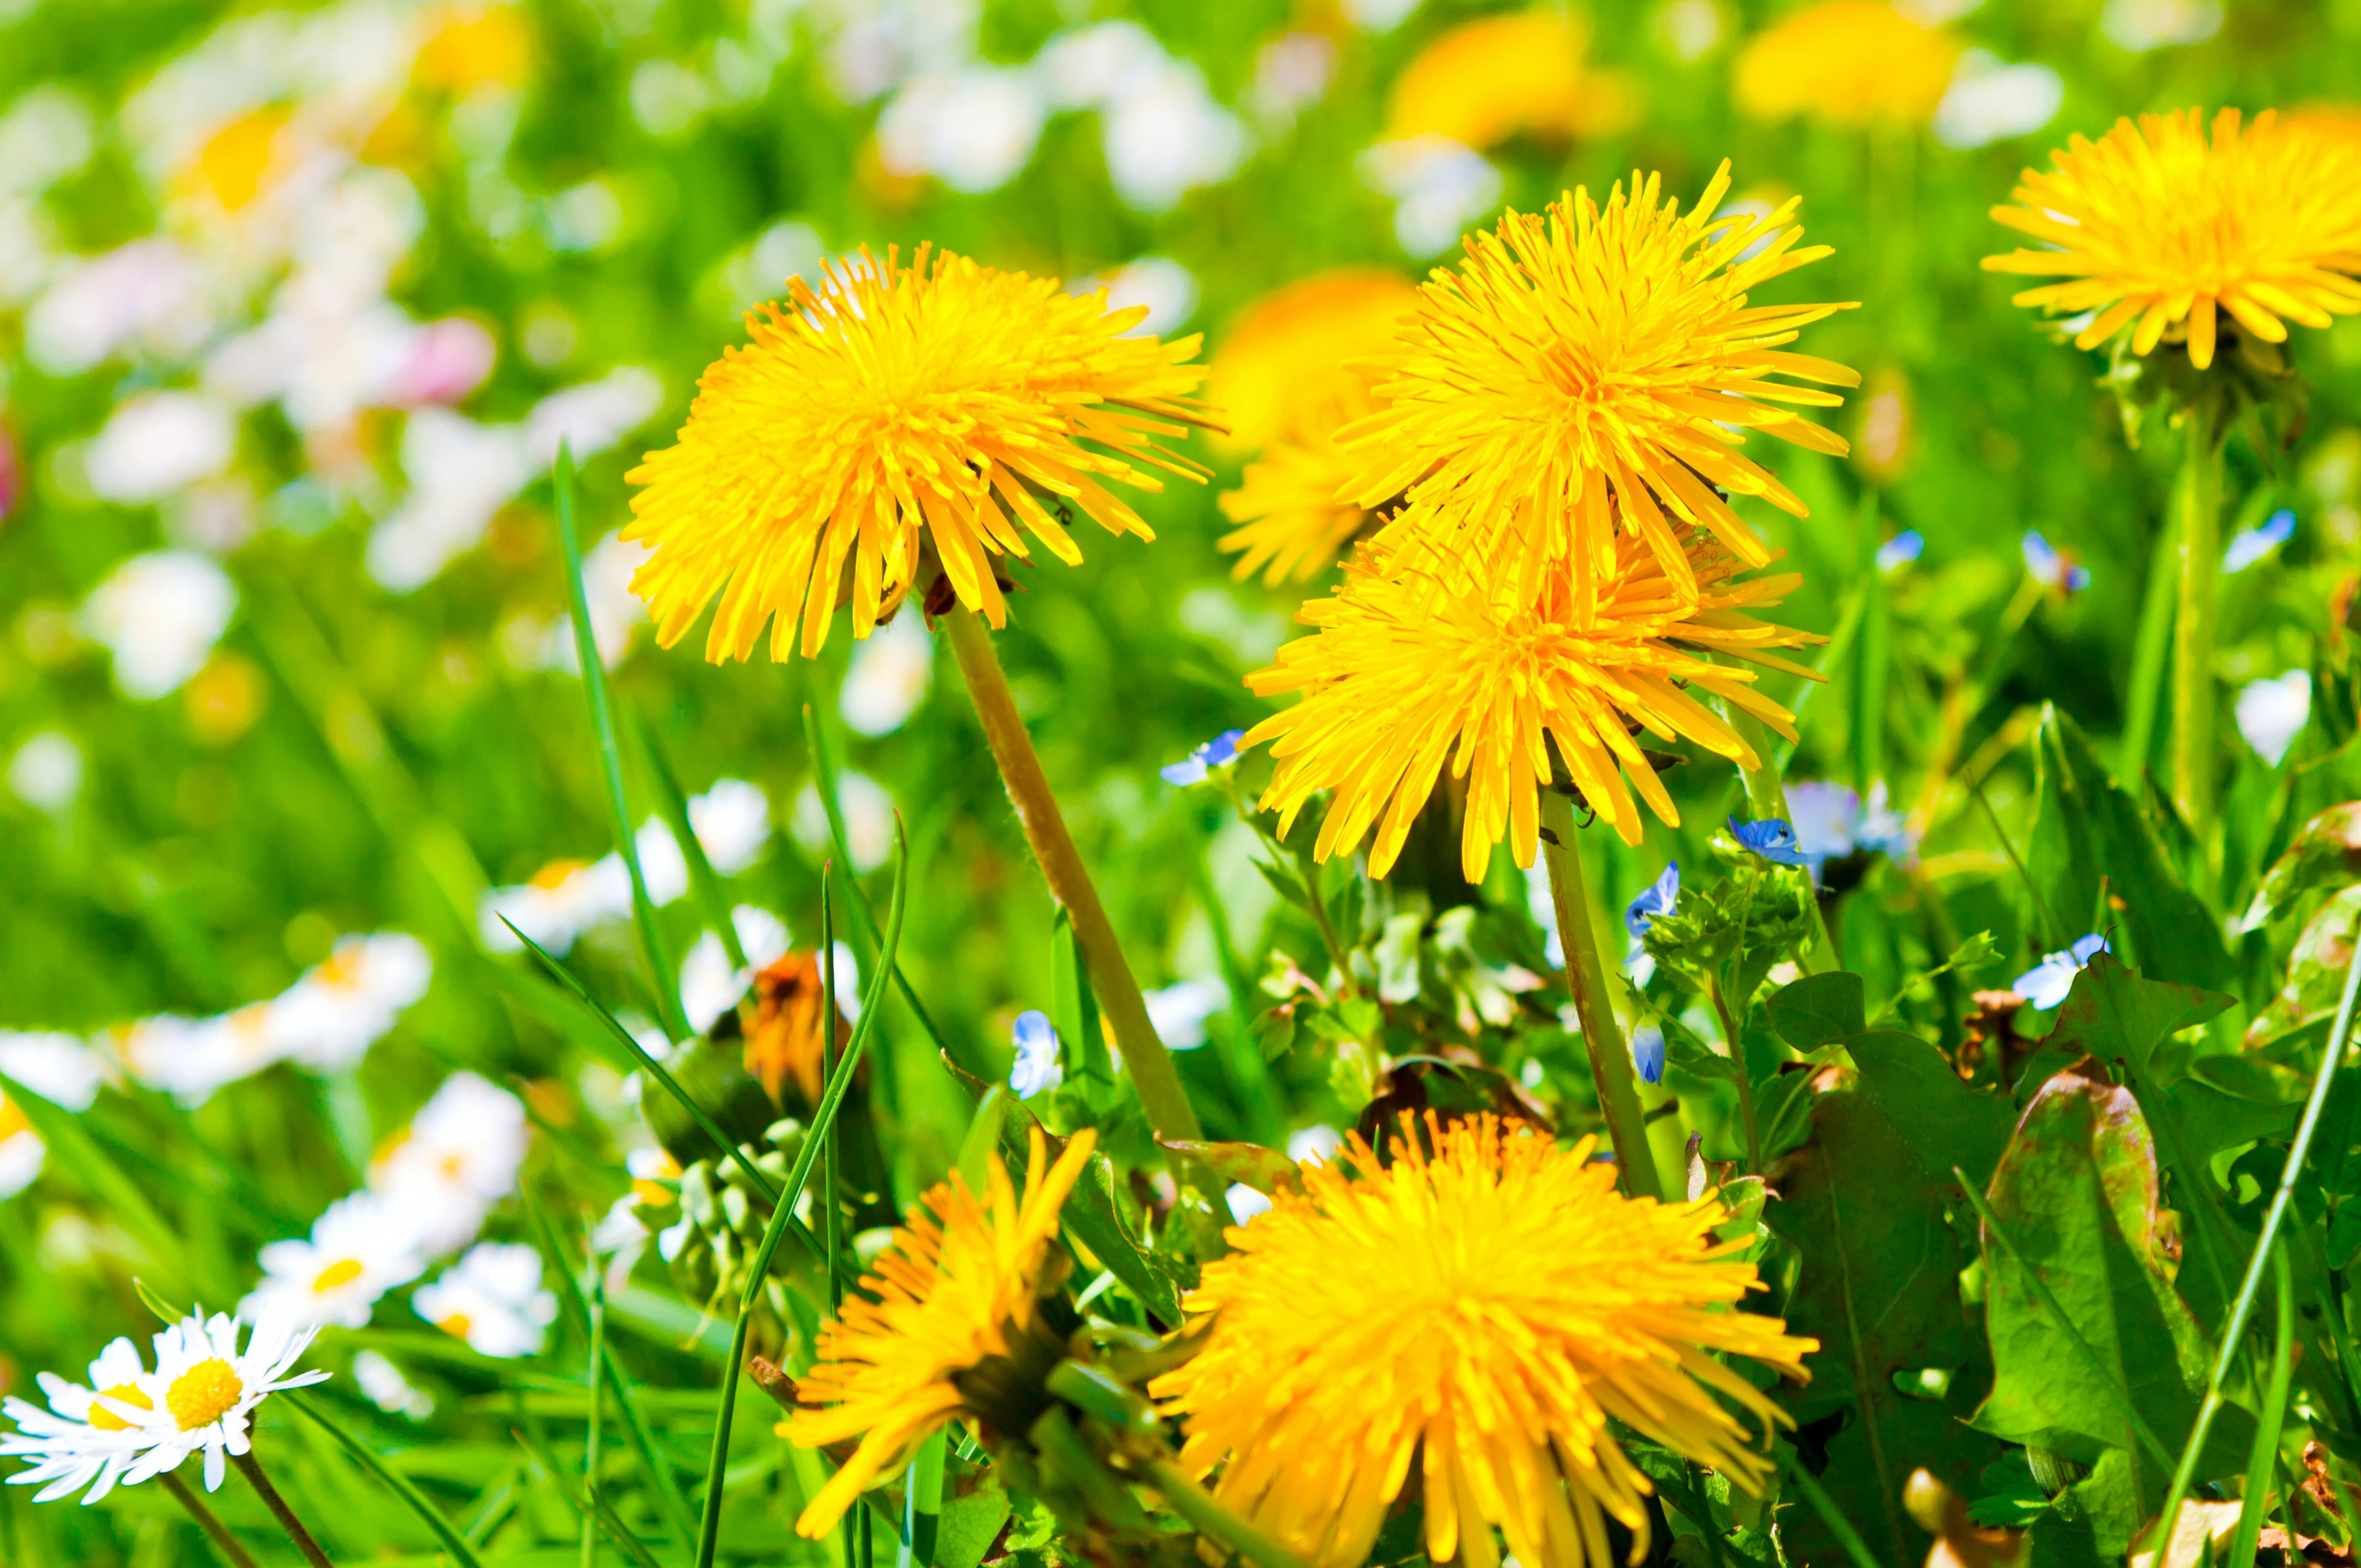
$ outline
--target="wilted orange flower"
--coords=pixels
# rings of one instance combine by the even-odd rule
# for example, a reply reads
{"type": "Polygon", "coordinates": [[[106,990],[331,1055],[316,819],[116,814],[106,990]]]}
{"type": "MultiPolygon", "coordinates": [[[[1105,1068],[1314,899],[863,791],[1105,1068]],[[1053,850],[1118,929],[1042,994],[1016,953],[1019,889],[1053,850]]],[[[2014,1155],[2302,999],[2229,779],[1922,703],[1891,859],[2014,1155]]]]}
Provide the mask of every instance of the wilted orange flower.
{"type": "MultiPolygon", "coordinates": [[[[825,996],[820,962],[813,952],[791,952],[755,976],[756,1016],[745,1037],[743,1061],[746,1070],[759,1080],[774,1100],[779,1100],[784,1085],[792,1080],[807,1105],[817,1106],[824,1089],[822,1019],[825,996]]],[[[846,1038],[839,1006],[839,1039],[846,1038]]]]}
{"type": "Polygon", "coordinates": [[[2198,110],[2120,121],[2095,143],[2076,135],[2047,172],[2025,171],[2014,194],[2020,206],[1994,208],[1993,219],[2047,244],[1983,259],[1986,269],[2063,279],[2020,291],[2012,303],[2055,315],[2089,315],[2075,346],[2093,349],[2129,327],[2132,351],[2144,356],[2162,339],[2186,341],[2191,363],[2201,369],[2212,363],[2223,313],[2260,340],[2285,341],[2285,320],[2325,328],[2333,315],[2361,309],[2361,142],[2326,122],[2291,126],[2266,111],[2245,127],[2238,111],[2225,108],[2213,120],[2210,140],[2198,110]]]}
{"type": "Polygon", "coordinates": [[[1735,101],[1750,117],[1776,120],[1804,113],[1833,125],[1858,127],[1881,120],[1921,122],[1930,119],[1947,90],[1964,47],[1954,36],[1908,18],[1883,0],[1826,0],[1787,15],[1750,41],[1736,63],[1735,101]]]}

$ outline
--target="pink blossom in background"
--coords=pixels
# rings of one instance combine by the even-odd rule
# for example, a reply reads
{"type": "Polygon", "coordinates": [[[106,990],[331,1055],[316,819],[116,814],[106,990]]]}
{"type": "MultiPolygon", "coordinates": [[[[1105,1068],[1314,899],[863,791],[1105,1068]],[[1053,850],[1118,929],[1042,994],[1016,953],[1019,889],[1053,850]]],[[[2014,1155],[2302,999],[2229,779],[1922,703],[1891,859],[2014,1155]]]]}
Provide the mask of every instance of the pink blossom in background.
{"type": "Polygon", "coordinates": [[[22,490],[22,473],[16,445],[5,426],[0,426],[0,522],[4,522],[13,513],[22,490]]]}
{"type": "Polygon", "coordinates": [[[389,402],[397,407],[456,403],[473,392],[492,374],[497,350],[489,331],[472,318],[451,315],[428,325],[414,334],[409,357],[394,379],[389,402]]]}

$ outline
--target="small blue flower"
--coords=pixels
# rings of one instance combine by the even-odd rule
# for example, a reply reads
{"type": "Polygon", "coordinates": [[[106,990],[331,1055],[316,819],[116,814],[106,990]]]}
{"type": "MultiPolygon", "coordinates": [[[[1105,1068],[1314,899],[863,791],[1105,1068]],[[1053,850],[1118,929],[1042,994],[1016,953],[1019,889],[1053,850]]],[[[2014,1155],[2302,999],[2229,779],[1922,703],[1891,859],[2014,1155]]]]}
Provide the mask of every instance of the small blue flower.
{"type": "Polygon", "coordinates": [[[1244,733],[1242,730],[1233,729],[1222,732],[1211,741],[1193,749],[1185,760],[1159,768],[1160,776],[1171,785],[1185,787],[1204,781],[1214,768],[1231,765],[1237,759],[1239,743],[1244,733]]]}
{"type": "Polygon", "coordinates": [[[1028,1010],[1018,1015],[1012,1030],[1016,1054],[1009,1080],[1011,1088],[1023,1099],[1061,1085],[1063,1075],[1057,1034],[1045,1014],[1038,1010],[1028,1010]]]}
{"type": "Polygon", "coordinates": [[[1655,1023],[1645,1023],[1636,1028],[1631,1035],[1631,1047],[1634,1065],[1640,1078],[1650,1085],[1661,1084],[1666,1064],[1666,1039],[1662,1028],[1655,1023]]]}
{"type": "Polygon", "coordinates": [[[2099,951],[2112,951],[2106,936],[2092,932],[2076,941],[2069,950],[2046,954],[2037,966],[2016,978],[2010,987],[2038,1010],[2055,1009],[2068,998],[2076,976],[2099,951]]]}
{"type": "Polygon", "coordinates": [[[1643,890],[1627,907],[1626,925],[1629,934],[1635,943],[1643,936],[1655,916],[1673,914],[1680,885],[1679,870],[1677,862],[1671,862],[1651,885],[1643,890]]]}
{"type": "Polygon", "coordinates": [[[1774,818],[1741,824],[1734,815],[1727,819],[1730,832],[1742,847],[1762,858],[1781,865],[1805,867],[1811,863],[1810,858],[1797,848],[1796,830],[1787,821],[1774,818]]]}
{"type": "Polygon", "coordinates": [[[2088,568],[2076,563],[2070,554],[2056,548],[2039,531],[2028,531],[2022,540],[2022,552],[2028,572],[2044,586],[2063,596],[2078,592],[2088,587],[2092,577],[2088,568]]]}
{"type": "Polygon", "coordinates": [[[1880,545],[1875,555],[1875,564],[1880,574],[1892,575],[1904,565],[1916,561],[1923,553],[1925,540],[1919,529],[1912,529],[1904,530],[1880,545]]]}
{"type": "Polygon", "coordinates": [[[2239,573],[2263,559],[2293,537],[2297,519],[2292,509],[2281,508],[2274,512],[2260,526],[2236,534],[2225,550],[2221,569],[2229,574],[2239,573]]]}

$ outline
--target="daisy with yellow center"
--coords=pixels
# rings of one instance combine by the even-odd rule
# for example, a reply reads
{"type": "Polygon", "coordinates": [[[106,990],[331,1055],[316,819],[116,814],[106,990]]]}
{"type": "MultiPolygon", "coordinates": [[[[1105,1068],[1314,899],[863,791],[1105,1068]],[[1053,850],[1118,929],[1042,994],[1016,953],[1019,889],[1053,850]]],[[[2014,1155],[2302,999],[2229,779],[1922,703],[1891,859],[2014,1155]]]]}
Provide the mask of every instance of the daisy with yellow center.
{"type": "Polygon", "coordinates": [[[131,1381],[136,1395],[102,1396],[93,1408],[93,1425],[102,1412],[125,1423],[125,1437],[136,1437],[142,1449],[122,1478],[128,1485],[176,1468],[188,1457],[202,1451],[206,1489],[219,1490],[228,1458],[249,1455],[252,1413],[271,1394],[324,1381],[328,1374],[318,1370],[290,1375],[317,1330],[279,1315],[263,1320],[247,1336],[227,1313],[206,1319],[200,1312],[172,1324],[154,1337],[155,1371],[131,1381]]]}
{"type": "Polygon", "coordinates": [[[1838,457],[1847,444],[1794,409],[1836,407],[1839,396],[1773,378],[1851,386],[1858,374],[1835,362],[1786,350],[1801,328],[1847,305],[1748,305],[1750,290],[1829,254],[1826,246],[1798,248],[1795,198],[1768,214],[1712,215],[1730,186],[1726,162],[1686,215],[1652,175],[1615,187],[1603,208],[1580,189],[1538,216],[1510,212],[1494,232],[1472,237],[1457,271],[1436,270],[1382,366],[1378,391],[1388,406],[1339,434],[1360,465],[1345,495],[1370,506],[1407,490],[1413,507],[1386,532],[1408,530],[1494,562],[1522,557],[1528,582],[1556,562],[1597,574],[1610,569],[1618,533],[1639,534],[1683,593],[1691,572],[1677,525],[1702,527],[1749,566],[1768,562],[1770,551],[1724,497],[1756,496],[1801,517],[1805,504],[1740,449],[1750,430],[1838,457]]]}
{"type": "Polygon", "coordinates": [[[1275,664],[1247,678],[1258,694],[1302,693],[1302,700],[1250,731],[1242,744],[1270,741],[1276,769],[1260,804],[1280,813],[1282,834],[1316,793],[1334,791],[1315,848],[1321,859],[1353,850],[1374,826],[1368,870],[1383,877],[1445,767],[1466,784],[1462,870],[1480,884],[1493,847],[1507,836],[1519,864],[1531,866],[1538,845],[1539,791],[1552,778],[1551,742],[1591,809],[1635,844],[1643,825],[1625,779],[1667,825],[1679,815],[1631,733],[1636,726],[1666,741],[1685,738],[1751,769],[1762,765],[1752,747],[1697,695],[1710,694],[1792,736],[1792,715],[1754,690],[1754,672],[1707,655],[1808,674],[1771,651],[1821,639],[1757,620],[1746,612],[1775,603],[1800,580],[1793,574],[1740,581],[1731,553],[1690,528],[1679,529],[1687,592],[1641,540],[1619,537],[1609,572],[1583,581],[1553,573],[1535,599],[1522,595],[1512,578],[1477,563],[1425,558],[1379,543],[1365,548],[1342,588],[1300,613],[1317,633],[1282,647],[1275,664]]]}
{"type": "Polygon", "coordinates": [[[868,255],[830,267],[819,288],[790,279],[789,301],[748,318],[753,340],[708,367],[679,441],[633,470],[635,519],[622,536],[654,549],[632,581],[669,647],[718,598],[705,649],[709,659],[744,659],[773,619],[772,657],[790,655],[797,622],[807,658],[823,647],[836,605],[850,599],[855,636],[864,638],[913,585],[929,546],[960,603],[999,626],[1006,613],[992,556],[1030,557],[1027,534],[1069,564],[1082,554],[1053,510],[1077,512],[1115,534],[1153,532],[1107,484],[1160,490],[1151,468],[1199,480],[1204,471],[1157,445],[1204,418],[1192,394],[1204,372],[1185,363],[1198,342],[1124,336],[1145,317],[1145,306],[1109,312],[1104,291],[1075,297],[1051,280],[991,268],[922,245],[908,267],[868,255]]]}
{"type": "Polygon", "coordinates": [[[1671,1449],[1758,1496],[1769,1466],[1740,1411],[1768,1431],[1783,1413],[1715,1355],[1742,1356],[1799,1379],[1815,1341],[1788,1336],[1778,1319],[1735,1310],[1759,1279],[1713,1232],[1725,1215],[1716,1194],[1674,1206],[1621,1197],[1588,1138],[1570,1148],[1488,1115],[1425,1132],[1401,1140],[1388,1167],[1358,1136],[1336,1161],[1301,1167],[1302,1191],[1277,1194],[1269,1211],[1227,1234],[1235,1252],[1208,1265],[1184,1308],[1207,1332],[1201,1352],[1150,1388],[1186,1424],[1182,1465],[1201,1475],[1220,1467],[1216,1496],[1323,1568],[1360,1564],[1417,1466],[1430,1559],[1489,1568],[1501,1562],[1495,1526],[1518,1561],[1540,1568],[1608,1567],[1609,1518],[1634,1534],[1633,1562],[1647,1550],[1649,1480],[1625,1453],[1619,1428],[1671,1449]]]}
{"type": "Polygon", "coordinates": [[[1022,1193],[996,1162],[990,1170],[988,1194],[980,1202],[958,1175],[932,1189],[834,1321],[824,1327],[817,1345],[818,1363],[801,1385],[800,1399],[815,1408],[800,1410],[779,1430],[801,1446],[818,1447],[858,1438],[860,1446],[801,1515],[796,1529],[808,1539],[825,1536],[865,1489],[907,1465],[924,1438],[971,1409],[959,1381],[991,1359],[1007,1357],[1037,1321],[1045,1263],[1058,1232],[1060,1209],[1089,1159],[1096,1135],[1086,1128],[1071,1140],[1054,1165],[1048,1164],[1044,1136],[1036,1126],[1022,1193]]]}
{"type": "Polygon", "coordinates": [[[7,1478],[8,1484],[38,1486],[34,1503],[53,1501],[85,1490],[85,1505],[101,1501],[121,1481],[144,1445],[132,1421],[115,1413],[116,1408],[152,1411],[155,1403],[145,1389],[149,1376],[137,1348],[128,1337],[113,1340],[89,1368],[89,1384],[77,1384],[44,1370],[36,1379],[50,1407],[45,1410],[16,1396],[0,1403],[0,1413],[16,1423],[18,1431],[0,1436],[0,1455],[18,1459],[24,1466],[7,1478]]]}
{"type": "Polygon", "coordinates": [[[2225,316],[2261,341],[2284,342],[2287,321],[2325,328],[2334,315],[2361,310],[2361,141],[2319,125],[2289,125],[2266,110],[2248,126],[2236,109],[2222,110],[2208,131],[2198,110],[2118,121],[2096,143],[2076,135],[2047,172],[2025,171],[2014,194],[2017,206],[1994,208],[1993,218],[2045,244],[1984,258],[1986,269],[2060,279],[2023,291],[2012,302],[2054,315],[2089,315],[2074,343],[2093,349],[2128,327],[2132,352],[2145,356],[2161,341],[2185,342],[2192,365],[2211,366],[2225,316]]]}
{"type": "Polygon", "coordinates": [[[255,1322],[267,1315],[282,1315],[298,1322],[361,1328],[368,1324],[374,1304],[386,1292],[418,1278],[424,1270],[418,1217],[393,1197],[364,1190],[332,1204],[314,1222],[307,1238],[277,1241],[265,1245],[258,1255],[266,1277],[240,1305],[241,1315],[255,1322]]]}

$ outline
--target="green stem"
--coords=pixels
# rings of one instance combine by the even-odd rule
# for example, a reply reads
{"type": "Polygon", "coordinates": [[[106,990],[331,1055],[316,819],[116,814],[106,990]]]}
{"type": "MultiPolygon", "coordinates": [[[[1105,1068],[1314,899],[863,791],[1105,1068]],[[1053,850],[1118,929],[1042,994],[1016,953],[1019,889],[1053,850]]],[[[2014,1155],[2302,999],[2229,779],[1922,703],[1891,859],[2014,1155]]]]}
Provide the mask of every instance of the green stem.
{"type": "Polygon", "coordinates": [[[2361,990],[2361,946],[2356,946],[2348,968],[2333,1026],[2323,1049],[2323,1058],[2244,1277],[2227,1319],[2223,1324],[2204,1397],[2181,1455],[2152,1540],[2169,1544],[2179,1508],[2188,1497],[2207,1436],[2224,1401],[2223,1387],[2238,1351],[2247,1323],[2320,1119],[2352,1027],[2357,988],[2361,990]]]}
{"type": "Polygon", "coordinates": [[[2292,1351],[2295,1336],[2293,1270],[2284,1244],[2273,1255],[2276,1293],[2276,1349],[2249,1458],[2240,1515],[2228,1556],[2223,1562],[2231,1568],[2243,1568],[2253,1563],[2276,1464],[2281,1428],[2292,1382],[2292,1351]]]}
{"type": "Polygon", "coordinates": [[[1067,909],[1095,987],[1152,1127],[1161,1139],[1199,1140],[1203,1133],[1172,1060],[1149,1019],[1141,988],[1121,950],[1107,912],[1070,834],[1018,711],[983,621],[962,605],[940,617],[1026,836],[1053,897],[1067,909]]]}
{"type": "Polygon", "coordinates": [[[2221,446],[2201,403],[2192,403],[2184,414],[2186,448],[2173,496],[2177,524],[2179,566],[2173,676],[2175,799],[2183,818],[2202,843],[2212,839],[2213,814],[2213,724],[2215,703],[2213,666],[2217,616],[2222,458],[2221,446]]]}
{"type": "Polygon", "coordinates": [[[1210,1536],[1261,1568],[1303,1568],[1302,1560],[1276,1539],[1224,1507],[1212,1494],[1169,1460],[1147,1462],[1144,1469],[1169,1503],[1204,1535],[1210,1536]]]}
{"type": "Polygon", "coordinates": [[[159,1476],[164,1487],[234,1568],[257,1568],[255,1559],[229,1531],[193,1490],[175,1473],[167,1471],[159,1476]]]}
{"type": "Polygon", "coordinates": [[[2118,772],[2118,781],[2137,793],[2141,790],[2154,750],[2154,731],[2171,642],[2177,593],[2179,529],[2177,516],[2170,516],[2156,540],[2135,639],[2134,659],[2118,772]]]}
{"type": "MultiPolygon", "coordinates": [[[[1762,720],[1734,702],[1723,705],[1731,730],[1756,754],[1760,766],[1754,769],[1740,769],[1745,785],[1749,811],[1753,819],[1794,822],[1778,760],[1779,738],[1762,720]]],[[[1804,971],[1814,974],[1833,971],[1841,966],[1809,869],[1796,868],[1786,873],[1799,880],[1813,916],[1810,938],[1799,956],[1804,971]]]]}
{"type": "Polygon", "coordinates": [[[1778,1452],[1780,1467],[1838,1543],[1856,1568],[1883,1568],[1836,1502],[1801,1465],[1799,1457],[1786,1443],[1780,1443],[1778,1452]]]}
{"type": "Polygon", "coordinates": [[[600,1505],[600,1469],[603,1427],[603,1393],[605,1285],[603,1276],[598,1271],[595,1253],[590,1255],[591,1287],[587,1310],[589,1347],[587,1373],[589,1402],[584,1470],[584,1491],[589,1505],[584,1515],[580,1544],[581,1568],[595,1568],[599,1531],[595,1516],[600,1505]]]}
{"type": "Polygon", "coordinates": [[[1707,997],[1719,1023],[1734,1070],[1734,1079],[1747,1146],[1747,1170],[1749,1174],[1760,1174],[1763,1165],[1757,1118],[1751,1091],[1750,1074],[1746,1061],[1741,1035],[1726,1002],[1719,981],[1709,982],[1707,997]]]}
{"type": "Polygon", "coordinates": [[[1638,1098],[1633,1066],[1612,1002],[1581,865],[1570,802],[1565,795],[1547,789],[1541,794],[1542,847],[1548,873],[1560,935],[1565,952],[1567,978],[1581,1025],[1581,1030],[1616,1156],[1619,1179],[1628,1195],[1662,1199],[1663,1195],[1638,1098]]]}
{"type": "Polygon", "coordinates": [[[264,1502],[311,1568],[333,1568],[333,1563],[301,1520],[269,1479],[255,1455],[250,1451],[243,1455],[231,1455],[231,1460],[264,1502]]]}

